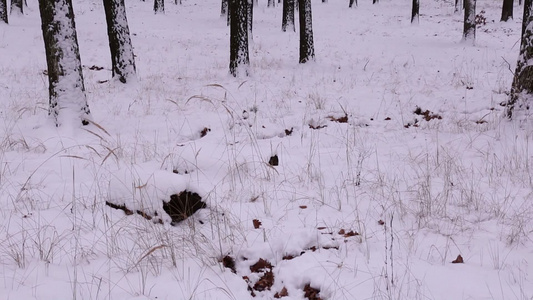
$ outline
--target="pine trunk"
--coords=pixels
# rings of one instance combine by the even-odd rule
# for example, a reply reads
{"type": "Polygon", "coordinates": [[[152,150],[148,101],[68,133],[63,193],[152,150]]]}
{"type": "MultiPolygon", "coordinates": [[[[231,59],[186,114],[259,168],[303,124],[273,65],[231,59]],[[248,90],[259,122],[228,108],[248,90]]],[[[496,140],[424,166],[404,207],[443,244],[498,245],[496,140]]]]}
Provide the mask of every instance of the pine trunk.
{"type": "Polygon", "coordinates": [[[253,34],[252,36],[253,30],[253,11],[254,5],[252,0],[247,0],[247,15],[248,13],[247,19],[248,37],[251,39],[253,39],[253,34]]]}
{"type": "Polygon", "coordinates": [[[419,0],[413,0],[412,3],[412,12],[411,23],[419,23],[419,0]]]}
{"type": "Polygon", "coordinates": [[[0,22],[4,22],[4,23],[8,24],[8,20],[7,5],[7,0],[0,0],[0,22]]]}
{"type": "Polygon", "coordinates": [[[474,44],[475,40],[476,28],[475,19],[476,11],[475,13],[476,5],[476,0],[465,0],[464,3],[465,4],[464,19],[463,41],[468,42],[466,43],[474,44]]]}
{"type": "Polygon", "coordinates": [[[229,66],[230,74],[236,77],[242,75],[248,76],[249,61],[248,42],[248,0],[229,0],[230,26],[230,62],[229,66]]]}
{"type": "Polygon", "coordinates": [[[299,0],[299,15],[300,37],[300,42],[299,63],[305,63],[311,60],[315,60],[312,24],[312,19],[311,0],[299,0]]]}
{"type": "Polygon", "coordinates": [[[283,10],[282,23],[282,31],[286,33],[287,30],[295,32],[294,13],[295,0],[283,0],[283,4],[282,2],[283,7],[282,12],[283,10]]]}
{"type": "MultiPolygon", "coordinates": [[[[525,97],[524,93],[530,96],[533,94],[533,21],[532,0],[524,0],[524,7],[521,42],[520,50],[516,68],[511,89],[510,98],[507,107],[507,116],[511,119],[516,103],[525,97]]],[[[529,105],[524,100],[523,104],[528,108],[529,105]]]]}
{"type": "Polygon", "coordinates": [[[23,10],[24,4],[23,0],[11,0],[11,5],[10,14],[18,13],[19,14],[23,15],[24,9],[23,10]]]}
{"type": "Polygon", "coordinates": [[[73,126],[80,123],[87,126],[90,116],[90,112],[86,97],[75,25],[73,8],[71,0],[40,0],[39,5],[47,63],[49,83],[49,115],[53,117],[56,127],[65,124],[73,126]]]}
{"type": "Polygon", "coordinates": [[[501,19],[500,21],[506,22],[510,19],[513,19],[513,10],[514,0],[503,0],[502,11],[501,19]]]}
{"type": "Polygon", "coordinates": [[[164,5],[164,0],[154,0],[154,13],[159,14],[159,13],[163,13],[165,12],[164,5]]]}
{"type": "Polygon", "coordinates": [[[118,78],[120,82],[125,83],[135,77],[136,72],[133,49],[131,42],[125,7],[124,0],[103,0],[104,8],[106,17],[108,34],[112,65],[112,76],[118,78]]]}

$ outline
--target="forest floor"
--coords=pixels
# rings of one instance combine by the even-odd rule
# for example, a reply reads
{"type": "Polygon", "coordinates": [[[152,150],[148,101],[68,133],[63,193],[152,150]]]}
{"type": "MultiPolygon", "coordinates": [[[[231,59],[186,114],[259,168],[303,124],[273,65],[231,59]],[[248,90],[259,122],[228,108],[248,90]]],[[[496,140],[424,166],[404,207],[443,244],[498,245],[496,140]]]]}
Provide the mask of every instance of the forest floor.
{"type": "Polygon", "coordinates": [[[25,16],[12,16],[9,25],[0,25],[0,299],[491,299],[533,299],[533,124],[530,111],[520,110],[512,122],[502,117],[519,51],[522,7],[515,3],[515,20],[500,23],[501,1],[477,1],[479,20],[475,45],[462,42],[463,17],[450,1],[422,1],[419,25],[410,24],[411,1],[383,0],[374,5],[368,0],[348,10],[348,0],[312,1],[316,62],[298,65],[299,32],[281,32],[281,5],[268,8],[263,0],[255,8],[253,35],[250,46],[251,76],[236,78],[229,75],[229,29],[220,14],[220,1],[183,0],[181,6],[167,1],[165,14],[154,15],[152,2],[128,0],[126,6],[137,66],[138,81],[124,85],[113,80],[102,1],[89,0],[73,1],[88,101],[94,123],[80,128],[54,127],[47,114],[48,80],[37,0],[29,0],[25,16]],[[162,209],[162,202],[185,190],[200,194],[207,207],[173,227],[162,209]],[[110,207],[106,202],[159,213],[163,225],[110,207]]]}

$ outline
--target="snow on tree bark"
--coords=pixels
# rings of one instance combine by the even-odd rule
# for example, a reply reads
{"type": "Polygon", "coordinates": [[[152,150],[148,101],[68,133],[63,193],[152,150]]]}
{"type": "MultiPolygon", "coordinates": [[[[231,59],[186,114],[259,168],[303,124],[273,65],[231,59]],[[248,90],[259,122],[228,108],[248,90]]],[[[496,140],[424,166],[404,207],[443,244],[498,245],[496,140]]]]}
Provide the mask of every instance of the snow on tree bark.
{"type": "Polygon", "coordinates": [[[476,11],[475,13],[476,5],[476,0],[464,0],[465,9],[464,10],[464,20],[463,41],[469,43],[474,44],[475,40],[476,28],[475,19],[476,11]]]}
{"type": "Polygon", "coordinates": [[[8,24],[8,20],[7,5],[7,0],[0,0],[0,22],[4,22],[4,23],[8,24]]]}
{"type": "Polygon", "coordinates": [[[282,12],[283,10],[282,17],[282,31],[286,33],[287,30],[295,32],[294,13],[295,0],[283,0],[282,6],[283,4],[282,12]]]}
{"type": "Polygon", "coordinates": [[[125,7],[124,0],[103,0],[104,8],[106,16],[108,34],[112,65],[112,76],[118,78],[120,82],[125,83],[135,77],[136,72],[134,56],[130,36],[125,7]]]}
{"type": "Polygon", "coordinates": [[[247,7],[247,12],[248,16],[247,20],[248,36],[251,39],[253,39],[253,34],[252,36],[253,28],[253,9],[254,7],[253,0],[248,0],[247,7]]]}
{"type": "Polygon", "coordinates": [[[86,126],[90,117],[90,112],[86,97],[77,38],[74,18],[74,14],[71,0],[40,0],[39,5],[47,63],[49,83],[49,114],[54,119],[56,126],[60,126],[64,124],[74,126],[80,122],[86,126]]]}
{"type": "Polygon", "coordinates": [[[514,0],[503,0],[502,9],[501,21],[506,22],[510,19],[513,19],[513,8],[514,0]]]}
{"type": "Polygon", "coordinates": [[[311,0],[299,0],[299,10],[300,42],[299,63],[305,63],[311,60],[315,60],[312,24],[312,19],[311,0]]]}
{"type": "Polygon", "coordinates": [[[522,107],[529,108],[529,104],[525,102],[527,100],[531,101],[531,96],[533,93],[533,21],[532,0],[524,0],[524,8],[522,28],[521,42],[519,55],[511,89],[510,98],[507,105],[507,109],[506,113],[508,118],[512,118],[514,109],[517,103],[522,107]]]}
{"type": "Polygon", "coordinates": [[[231,74],[236,77],[243,75],[247,76],[249,71],[249,61],[248,38],[248,0],[229,0],[230,27],[230,60],[229,69],[231,74]]]}
{"type": "Polygon", "coordinates": [[[411,23],[419,23],[419,0],[413,0],[412,3],[412,10],[411,23]]]}
{"type": "Polygon", "coordinates": [[[165,12],[164,5],[164,0],[154,0],[154,13],[158,14],[159,13],[163,13],[165,12]]]}
{"type": "Polygon", "coordinates": [[[17,13],[21,15],[23,15],[24,11],[23,6],[24,8],[24,4],[23,0],[11,0],[11,7],[10,14],[17,13]]]}
{"type": "Polygon", "coordinates": [[[222,0],[221,3],[221,17],[223,17],[227,16],[228,12],[228,0],[222,0]]]}

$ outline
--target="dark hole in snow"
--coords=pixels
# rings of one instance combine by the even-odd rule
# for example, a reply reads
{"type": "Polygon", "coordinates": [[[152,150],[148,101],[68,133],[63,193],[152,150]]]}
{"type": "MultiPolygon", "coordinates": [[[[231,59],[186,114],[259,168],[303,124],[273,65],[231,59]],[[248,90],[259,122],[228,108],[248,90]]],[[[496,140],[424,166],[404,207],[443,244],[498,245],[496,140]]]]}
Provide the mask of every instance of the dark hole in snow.
{"type": "Polygon", "coordinates": [[[197,193],[193,193],[189,191],[182,191],[179,195],[175,194],[170,196],[170,201],[167,202],[163,201],[163,208],[166,213],[170,216],[172,220],[171,224],[174,225],[182,221],[193,214],[200,209],[205,208],[206,204],[202,201],[202,199],[197,193]]]}
{"type": "Polygon", "coordinates": [[[236,266],[235,259],[232,257],[228,255],[222,259],[223,266],[230,269],[233,273],[236,273],[236,266]]]}

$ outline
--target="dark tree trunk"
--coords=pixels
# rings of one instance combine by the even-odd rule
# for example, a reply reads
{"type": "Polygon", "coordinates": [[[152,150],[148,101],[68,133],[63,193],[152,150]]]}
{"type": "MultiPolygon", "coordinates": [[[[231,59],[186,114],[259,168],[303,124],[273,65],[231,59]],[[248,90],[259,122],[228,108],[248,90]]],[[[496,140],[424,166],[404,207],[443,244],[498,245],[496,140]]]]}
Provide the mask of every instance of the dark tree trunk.
{"type": "Polygon", "coordinates": [[[124,0],[103,0],[104,8],[106,17],[109,42],[112,64],[112,76],[118,78],[120,82],[125,83],[135,77],[136,71],[134,57],[127,20],[124,0]]]}
{"type": "Polygon", "coordinates": [[[465,7],[464,16],[464,20],[463,41],[469,43],[474,44],[475,40],[476,28],[475,19],[476,11],[475,13],[476,5],[476,0],[464,0],[465,7]]]}
{"type": "Polygon", "coordinates": [[[455,0],[455,7],[454,12],[457,13],[464,8],[464,0],[455,0]]]}
{"type": "Polygon", "coordinates": [[[267,7],[275,7],[275,0],[268,0],[267,3],[267,7]]]}
{"type": "Polygon", "coordinates": [[[0,0],[0,22],[4,22],[4,23],[8,24],[8,20],[7,5],[7,0],[0,0]]]}
{"type": "Polygon", "coordinates": [[[252,36],[253,28],[253,11],[254,5],[252,0],[247,0],[247,12],[248,16],[247,20],[248,36],[250,39],[253,39],[253,34],[252,36]]]}
{"type": "Polygon", "coordinates": [[[248,39],[248,0],[229,0],[230,27],[230,62],[229,66],[230,74],[236,77],[240,75],[248,75],[249,62],[248,39]]]}
{"type": "Polygon", "coordinates": [[[154,11],[157,15],[159,13],[163,13],[165,12],[164,5],[164,0],[154,0],[154,11]]]}
{"type": "Polygon", "coordinates": [[[419,0],[413,0],[412,3],[412,12],[411,23],[417,23],[418,25],[419,19],[419,0]]]}
{"type": "Polygon", "coordinates": [[[181,4],[180,5],[182,4],[182,0],[176,0],[174,1],[175,5],[181,4]]]}
{"type": "Polygon", "coordinates": [[[224,17],[228,15],[228,0],[222,0],[221,3],[221,17],[224,17]]]}
{"type": "Polygon", "coordinates": [[[379,2],[379,0],[373,0],[373,4],[375,4],[379,2]]]}
{"type": "Polygon", "coordinates": [[[502,11],[501,19],[500,21],[506,22],[510,19],[513,19],[513,8],[514,0],[503,0],[502,11]]]}
{"type": "Polygon", "coordinates": [[[60,126],[64,124],[72,126],[79,122],[84,125],[89,124],[90,112],[86,97],[75,25],[73,8],[71,0],[40,0],[39,5],[47,63],[49,83],[49,113],[54,119],[56,126],[60,126]]]}
{"type": "Polygon", "coordinates": [[[23,0],[11,0],[11,5],[10,14],[16,13],[21,14],[23,14],[24,11],[23,6],[24,8],[24,4],[23,0]]]}
{"type": "Polygon", "coordinates": [[[356,7],[358,5],[357,0],[350,0],[349,3],[349,8],[352,8],[354,3],[355,3],[356,7]]]}
{"type": "Polygon", "coordinates": [[[533,21],[532,0],[525,0],[524,3],[521,43],[519,55],[511,89],[510,98],[508,102],[506,114],[508,118],[512,118],[513,111],[518,101],[523,100],[520,106],[525,106],[528,110],[530,105],[526,103],[526,96],[527,94],[529,99],[533,93],[533,21]]]}
{"type": "Polygon", "coordinates": [[[300,42],[299,63],[305,63],[311,60],[315,60],[312,24],[312,17],[311,0],[298,0],[299,4],[299,15],[300,37],[300,42]]]}
{"type": "Polygon", "coordinates": [[[283,0],[283,7],[282,12],[283,10],[282,23],[282,31],[286,33],[287,30],[295,32],[294,14],[295,0],[283,0]]]}

